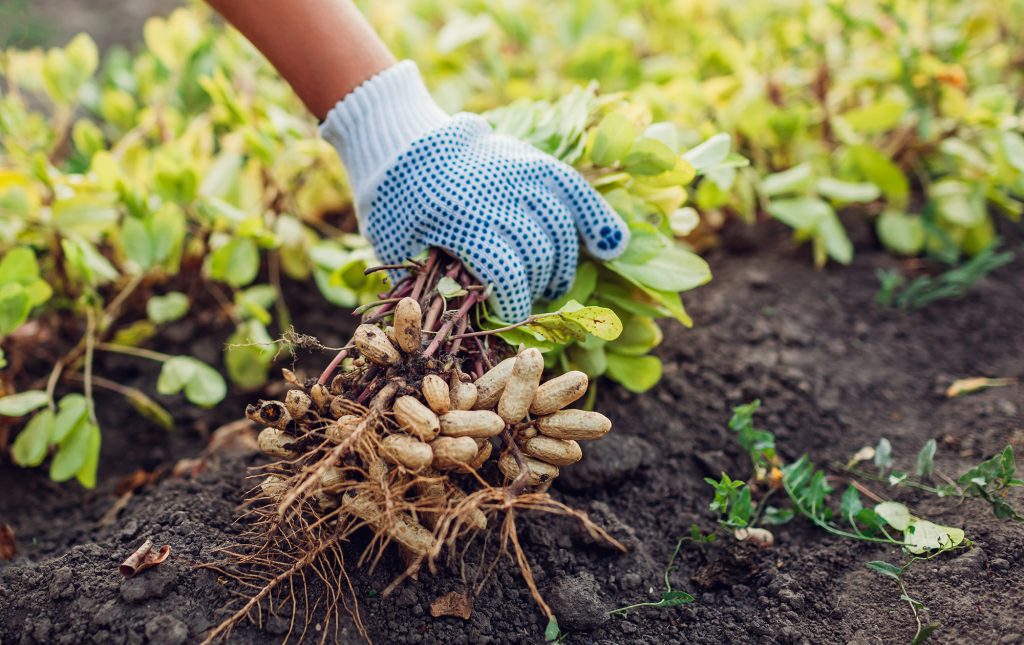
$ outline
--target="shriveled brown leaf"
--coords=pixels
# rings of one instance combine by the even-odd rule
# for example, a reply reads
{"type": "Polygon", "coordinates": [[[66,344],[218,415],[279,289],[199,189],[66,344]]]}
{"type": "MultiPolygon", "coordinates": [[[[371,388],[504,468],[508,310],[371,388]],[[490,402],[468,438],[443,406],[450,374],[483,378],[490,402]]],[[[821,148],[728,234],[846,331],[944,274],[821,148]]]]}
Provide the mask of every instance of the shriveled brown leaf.
{"type": "Polygon", "coordinates": [[[170,553],[170,549],[169,545],[163,545],[159,550],[155,550],[153,542],[149,539],[141,546],[120,565],[119,570],[122,576],[129,578],[142,571],[160,564],[166,560],[170,553]]]}
{"type": "Polygon", "coordinates": [[[774,543],[774,536],[769,530],[755,527],[735,529],[734,536],[738,541],[747,541],[761,548],[770,548],[774,543]]]}
{"type": "Polygon", "coordinates": [[[8,524],[2,524],[0,527],[0,560],[9,561],[16,555],[17,549],[13,528],[8,524]]]}
{"type": "Polygon", "coordinates": [[[996,387],[1002,387],[1017,384],[1016,378],[1001,378],[971,377],[955,380],[947,389],[945,393],[947,398],[953,398],[976,392],[985,389],[996,387]]]}
{"type": "Polygon", "coordinates": [[[473,607],[471,599],[465,594],[457,591],[453,591],[437,598],[431,605],[430,609],[432,617],[452,616],[468,620],[471,616],[473,607]]]}
{"type": "Polygon", "coordinates": [[[206,460],[201,458],[181,458],[175,465],[172,470],[172,478],[181,479],[197,476],[206,469],[206,460]]]}

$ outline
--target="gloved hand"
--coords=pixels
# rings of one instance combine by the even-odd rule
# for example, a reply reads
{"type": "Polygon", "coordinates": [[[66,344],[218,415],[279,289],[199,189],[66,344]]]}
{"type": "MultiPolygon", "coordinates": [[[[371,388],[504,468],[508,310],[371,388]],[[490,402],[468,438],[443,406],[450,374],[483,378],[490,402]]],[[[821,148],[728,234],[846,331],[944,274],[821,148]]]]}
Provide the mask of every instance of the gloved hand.
{"type": "Polygon", "coordinates": [[[461,260],[481,283],[494,285],[490,304],[497,315],[507,322],[518,322],[529,316],[533,299],[558,297],[573,285],[578,257],[578,235],[582,237],[590,254],[608,260],[622,254],[630,235],[623,221],[574,169],[518,139],[493,133],[485,119],[471,114],[446,115],[431,99],[413,62],[403,61],[368,80],[335,106],[321,127],[321,134],[338,149],[353,188],[361,230],[374,246],[380,260],[388,264],[399,263],[429,247],[442,248],[461,260]]]}

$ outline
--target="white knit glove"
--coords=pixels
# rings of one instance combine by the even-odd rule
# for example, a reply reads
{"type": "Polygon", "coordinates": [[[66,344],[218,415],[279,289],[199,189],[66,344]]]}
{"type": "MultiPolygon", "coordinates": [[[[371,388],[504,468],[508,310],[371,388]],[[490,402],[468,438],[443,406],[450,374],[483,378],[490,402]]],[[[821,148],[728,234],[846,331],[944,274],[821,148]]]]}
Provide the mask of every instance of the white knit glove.
{"type": "Polygon", "coordinates": [[[573,168],[517,139],[493,133],[488,123],[477,115],[462,113],[452,117],[443,112],[429,96],[415,64],[404,60],[367,81],[332,108],[321,128],[322,135],[338,149],[354,191],[359,225],[385,264],[399,263],[429,247],[441,248],[458,257],[481,283],[493,285],[491,305],[498,317],[512,323],[527,318],[534,299],[559,297],[573,285],[578,258],[578,235],[583,237],[588,251],[600,260],[618,257],[628,244],[629,232],[623,221],[573,168]]]}

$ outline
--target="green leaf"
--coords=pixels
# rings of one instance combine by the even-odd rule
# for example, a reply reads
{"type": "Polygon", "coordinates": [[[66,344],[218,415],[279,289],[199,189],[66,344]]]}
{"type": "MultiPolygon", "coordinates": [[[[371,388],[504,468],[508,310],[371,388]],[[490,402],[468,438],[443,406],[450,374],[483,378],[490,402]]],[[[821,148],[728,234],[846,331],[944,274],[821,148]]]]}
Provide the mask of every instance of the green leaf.
{"type": "Polygon", "coordinates": [[[762,180],[762,191],[769,197],[805,192],[814,184],[814,172],[812,166],[806,162],[783,171],[765,176],[762,180]]]}
{"type": "Polygon", "coordinates": [[[189,309],[189,298],[182,292],[170,292],[162,296],[151,296],[146,304],[147,318],[156,325],[175,321],[184,317],[189,309]]]}
{"type": "Polygon", "coordinates": [[[90,457],[90,447],[93,432],[99,432],[93,423],[86,421],[75,426],[70,434],[59,444],[58,449],[50,465],[50,477],[53,481],[62,482],[74,477],[87,463],[90,457]]]}
{"type": "Polygon", "coordinates": [[[1002,146],[1008,162],[1020,173],[1024,173],[1024,137],[1017,133],[1012,131],[1004,131],[1002,134],[1002,146]]]}
{"type": "Polygon", "coordinates": [[[560,316],[564,319],[575,323],[592,335],[606,341],[613,341],[619,337],[623,328],[620,320],[613,310],[605,307],[593,306],[584,306],[575,301],[569,301],[560,311],[560,316]]]}
{"type": "Polygon", "coordinates": [[[874,509],[874,512],[896,530],[903,531],[907,529],[911,524],[912,518],[906,506],[896,502],[889,501],[877,504],[874,509]]]}
{"type": "Polygon", "coordinates": [[[929,439],[924,445],[918,454],[915,473],[918,477],[930,477],[934,470],[934,456],[937,445],[935,439],[929,439]]]}
{"type": "MultiPolygon", "coordinates": [[[[642,260],[636,261],[627,253],[617,259],[606,263],[607,267],[637,285],[660,291],[680,292],[690,290],[711,280],[710,269],[706,261],[698,255],[685,249],[677,243],[672,242],[655,251],[654,255],[642,260]]],[[[638,244],[645,244],[644,239],[649,238],[651,234],[640,234],[638,244]]],[[[635,243],[631,239],[630,248],[635,243]]]]}
{"type": "Polygon", "coordinates": [[[459,297],[467,294],[468,292],[456,281],[454,279],[444,275],[438,282],[436,287],[438,292],[443,298],[448,299],[459,297]]]}
{"type": "Polygon", "coordinates": [[[578,267],[573,285],[565,295],[549,303],[549,310],[559,310],[569,302],[573,300],[585,303],[595,291],[598,279],[598,270],[596,265],[592,262],[584,261],[578,267]]]}
{"type": "Polygon", "coordinates": [[[905,548],[912,554],[920,554],[939,549],[945,550],[956,547],[964,542],[965,534],[963,530],[958,528],[939,525],[920,518],[913,518],[904,533],[905,548]]]}
{"type": "Polygon", "coordinates": [[[818,193],[836,202],[844,203],[855,202],[871,202],[881,197],[881,191],[875,184],[868,182],[849,182],[830,177],[822,177],[816,182],[815,186],[818,193]]]}
{"type": "Polygon", "coordinates": [[[34,252],[30,247],[20,246],[7,251],[0,262],[0,287],[9,283],[16,283],[23,286],[28,297],[29,308],[41,305],[51,297],[52,289],[48,282],[40,278],[39,266],[34,252]]]}
{"type": "Polygon", "coordinates": [[[258,387],[266,382],[271,365],[278,350],[263,324],[254,319],[242,322],[228,340],[228,346],[225,351],[225,366],[232,382],[237,386],[248,389],[258,387]]]}
{"type": "Polygon", "coordinates": [[[560,637],[560,631],[557,619],[553,613],[550,617],[544,633],[546,642],[556,642],[560,637]]]}
{"type": "Polygon", "coordinates": [[[656,603],[655,607],[662,608],[668,608],[694,602],[694,597],[688,593],[681,591],[672,590],[663,592],[662,596],[658,603],[656,603]]]}
{"type": "Polygon", "coordinates": [[[592,162],[597,165],[604,166],[610,166],[625,158],[629,152],[636,136],[635,128],[626,116],[618,112],[613,112],[604,117],[596,128],[593,145],[590,156],[592,162]]]}
{"type": "Polygon", "coordinates": [[[662,373],[662,363],[660,359],[654,356],[633,356],[611,352],[606,352],[607,375],[619,383],[630,392],[642,393],[650,389],[660,380],[662,373]]]}
{"type": "Polygon", "coordinates": [[[84,450],[86,456],[84,462],[79,470],[75,474],[76,478],[83,487],[91,489],[95,487],[101,446],[101,435],[100,428],[94,424],[90,424],[90,431],[87,443],[84,450]]]}
{"type": "Polygon", "coordinates": [[[898,581],[902,575],[902,568],[884,561],[871,561],[865,564],[870,569],[882,575],[898,581]]]}
{"type": "Polygon", "coordinates": [[[986,203],[983,188],[977,185],[966,182],[949,179],[943,179],[932,184],[928,194],[934,205],[937,214],[946,221],[952,224],[969,228],[982,223],[987,217],[986,203]]]}
{"type": "Polygon", "coordinates": [[[705,141],[687,151],[683,156],[698,172],[714,167],[726,161],[731,147],[731,138],[729,134],[721,133],[711,137],[705,141]]]}
{"type": "Polygon", "coordinates": [[[669,147],[660,141],[653,139],[640,139],[635,143],[623,162],[626,171],[633,175],[646,176],[657,175],[675,168],[678,157],[669,147]]]}
{"type": "Polygon", "coordinates": [[[50,443],[59,444],[65,440],[79,424],[88,422],[88,406],[86,398],[82,394],[73,393],[65,396],[61,399],[52,434],[50,438],[50,443]]]}
{"type": "Polygon", "coordinates": [[[16,464],[23,467],[34,467],[40,465],[46,457],[50,436],[53,430],[55,416],[52,410],[46,409],[35,415],[17,436],[11,448],[11,457],[16,464]]]}
{"type": "Polygon", "coordinates": [[[859,492],[853,485],[849,485],[842,496],[840,504],[840,514],[845,518],[854,518],[863,508],[859,492]]]}
{"type": "Polygon", "coordinates": [[[257,277],[260,261],[258,248],[256,242],[249,238],[234,238],[211,253],[210,276],[235,287],[241,287],[249,284],[257,277]]]}
{"type": "Polygon", "coordinates": [[[892,467],[891,444],[888,439],[883,437],[879,441],[875,449],[874,463],[880,472],[884,471],[892,467]]]}
{"type": "Polygon", "coordinates": [[[895,207],[901,207],[905,205],[909,194],[909,183],[904,173],[896,164],[877,149],[865,144],[852,146],[847,149],[851,159],[864,179],[878,186],[895,207]]]}
{"type": "Polygon", "coordinates": [[[98,251],[93,244],[82,238],[76,237],[67,237],[61,240],[61,246],[76,277],[88,285],[94,287],[108,283],[116,279],[120,274],[107,258],[98,251]]]}
{"type": "Polygon", "coordinates": [[[887,249],[898,254],[913,256],[919,254],[924,247],[925,239],[925,229],[920,216],[911,216],[897,211],[887,210],[876,220],[876,229],[880,239],[887,249]]]}
{"type": "Polygon", "coordinates": [[[646,354],[662,342],[663,336],[661,329],[653,319],[643,316],[632,316],[624,323],[622,333],[608,346],[609,350],[620,354],[637,356],[646,354]]]}
{"type": "Polygon", "coordinates": [[[31,310],[31,299],[29,293],[22,285],[16,283],[0,284],[0,335],[5,335],[12,332],[23,324],[27,319],[31,310]]]}
{"type": "Polygon", "coordinates": [[[173,416],[166,409],[140,390],[131,387],[127,392],[126,396],[130,404],[141,416],[166,430],[171,430],[174,426],[173,416]]]}
{"type": "Polygon", "coordinates": [[[0,397],[0,415],[14,417],[20,417],[47,404],[48,398],[46,392],[41,390],[28,390],[16,394],[0,397]]]}
{"type": "Polygon", "coordinates": [[[584,306],[572,299],[558,311],[535,316],[533,320],[520,328],[549,341],[560,344],[573,340],[584,340],[589,334],[604,340],[614,340],[622,332],[622,324],[615,312],[609,308],[596,306],[584,306]]]}
{"type": "Polygon", "coordinates": [[[588,344],[577,343],[570,346],[566,352],[571,365],[587,374],[592,380],[606,373],[608,364],[604,343],[600,342],[595,346],[587,346],[588,344]]]}
{"type": "Polygon", "coordinates": [[[189,401],[201,407],[212,407],[221,401],[226,395],[226,384],[221,374],[208,365],[192,357],[186,356],[175,356],[164,363],[157,382],[157,391],[164,395],[172,395],[182,391],[189,401]]]}
{"type": "Polygon", "coordinates": [[[898,124],[907,110],[903,102],[890,99],[883,99],[875,102],[846,111],[842,116],[855,131],[867,134],[875,134],[890,130],[898,124]]]}

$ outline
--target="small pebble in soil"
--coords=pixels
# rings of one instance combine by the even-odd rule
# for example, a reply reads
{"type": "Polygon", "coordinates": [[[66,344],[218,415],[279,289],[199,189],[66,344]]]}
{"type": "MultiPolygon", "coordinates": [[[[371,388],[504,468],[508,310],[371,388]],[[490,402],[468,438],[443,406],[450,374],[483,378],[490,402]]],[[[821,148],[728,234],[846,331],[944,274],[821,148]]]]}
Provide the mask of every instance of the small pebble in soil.
{"type": "Polygon", "coordinates": [[[562,577],[553,584],[546,594],[546,598],[559,621],[560,626],[563,630],[567,629],[589,631],[605,623],[609,618],[606,608],[600,599],[600,588],[591,572],[584,571],[573,575],[562,577]]]}

